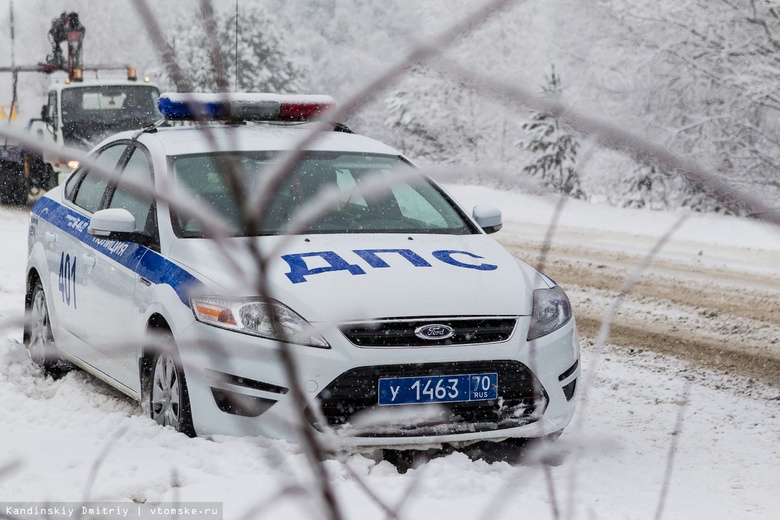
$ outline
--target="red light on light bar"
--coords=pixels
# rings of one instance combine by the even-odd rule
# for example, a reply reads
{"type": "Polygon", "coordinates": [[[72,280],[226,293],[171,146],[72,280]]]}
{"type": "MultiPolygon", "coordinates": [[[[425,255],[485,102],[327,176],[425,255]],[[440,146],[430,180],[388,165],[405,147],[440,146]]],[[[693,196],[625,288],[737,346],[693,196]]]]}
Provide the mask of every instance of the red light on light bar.
{"type": "Polygon", "coordinates": [[[298,102],[293,103],[287,102],[282,102],[280,106],[280,111],[278,119],[282,121],[304,121],[313,119],[334,106],[334,103],[298,102]]]}

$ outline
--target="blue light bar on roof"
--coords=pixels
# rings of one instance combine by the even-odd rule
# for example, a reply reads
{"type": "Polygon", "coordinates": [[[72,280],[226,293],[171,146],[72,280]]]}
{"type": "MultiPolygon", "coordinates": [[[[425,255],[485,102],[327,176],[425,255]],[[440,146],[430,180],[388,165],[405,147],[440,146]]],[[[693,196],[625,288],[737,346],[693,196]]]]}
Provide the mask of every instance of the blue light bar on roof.
{"type": "Polygon", "coordinates": [[[166,120],[193,121],[304,121],[313,120],[335,105],[334,101],[330,96],[320,95],[285,95],[265,93],[244,93],[216,94],[192,93],[163,93],[158,100],[158,108],[166,120]]]}

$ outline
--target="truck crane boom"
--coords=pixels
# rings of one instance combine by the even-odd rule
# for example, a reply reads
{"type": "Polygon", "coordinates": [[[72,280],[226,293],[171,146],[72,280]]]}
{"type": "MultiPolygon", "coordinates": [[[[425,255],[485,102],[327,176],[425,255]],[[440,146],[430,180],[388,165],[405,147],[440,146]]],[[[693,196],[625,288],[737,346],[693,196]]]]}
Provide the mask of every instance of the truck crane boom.
{"type": "Polygon", "coordinates": [[[86,67],[83,65],[82,46],[86,30],[80,21],[77,12],[64,12],[52,19],[52,24],[47,35],[52,46],[52,54],[48,55],[45,62],[40,62],[35,65],[8,66],[0,67],[0,72],[10,72],[14,74],[21,72],[34,72],[48,74],[60,71],[68,72],[68,81],[77,81],[83,78],[83,71],[116,70],[128,70],[132,68],[129,64],[99,64],[86,67]],[[67,42],[67,59],[63,56],[62,42],[67,42]]]}
{"type": "Polygon", "coordinates": [[[67,66],[67,70],[70,78],[73,79],[73,70],[83,68],[81,52],[85,31],[84,26],[80,23],[78,14],[74,12],[69,13],[63,12],[60,16],[52,20],[52,25],[48,33],[49,40],[52,45],[52,54],[47,57],[46,64],[56,69],[63,69],[67,66]],[[67,42],[68,48],[68,55],[67,64],[65,63],[61,48],[62,42],[67,42]]]}

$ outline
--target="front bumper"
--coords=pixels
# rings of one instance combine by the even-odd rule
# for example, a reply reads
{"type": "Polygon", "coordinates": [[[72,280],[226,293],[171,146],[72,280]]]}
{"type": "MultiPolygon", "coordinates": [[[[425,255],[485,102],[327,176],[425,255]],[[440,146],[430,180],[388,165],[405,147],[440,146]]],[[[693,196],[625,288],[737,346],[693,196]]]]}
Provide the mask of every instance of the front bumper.
{"type": "MultiPolygon", "coordinates": [[[[570,421],[574,412],[576,381],[579,375],[579,348],[576,327],[573,319],[561,329],[530,344],[524,340],[530,318],[520,316],[515,332],[508,340],[494,343],[400,348],[364,348],[353,345],[335,328],[323,334],[333,348],[325,349],[295,345],[286,346],[296,363],[299,382],[308,400],[303,428],[312,428],[324,443],[332,449],[366,449],[386,447],[428,448],[444,444],[464,445],[483,440],[498,440],[514,437],[538,437],[561,431],[570,421]],[[376,391],[379,377],[465,374],[496,371],[499,375],[499,400],[441,405],[424,404],[382,407],[376,406],[376,391]]],[[[224,330],[196,322],[176,337],[186,375],[195,429],[199,435],[259,435],[298,442],[300,412],[297,408],[288,378],[279,356],[281,346],[276,342],[224,330]]]]}

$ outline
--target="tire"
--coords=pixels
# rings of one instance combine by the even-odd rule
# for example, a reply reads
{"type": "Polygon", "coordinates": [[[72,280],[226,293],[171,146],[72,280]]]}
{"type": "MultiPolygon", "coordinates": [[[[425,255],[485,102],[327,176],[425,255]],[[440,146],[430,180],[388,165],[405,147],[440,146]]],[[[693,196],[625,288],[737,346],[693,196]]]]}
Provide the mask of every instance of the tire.
{"type": "Polygon", "coordinates": [[[44,372],[53,375],[59,374],[60,360],[55,344],[51,327],[50,318],[45,294],[41,281],[37,280],[30,296],[30,306],[26,315],[24,342],[32,361],[43,368],[44,372]]]}
{"type": "Polygon", "coordinates": [[[506,462],[512,465],[541,464],[548,466],[560,466],[564,460],[564,455],[559,449],[555,448],[555,444],[562,431],[541,437],[535,438],[511,438],[499,442],[483,441],[470,445],[460,450],[473,460],[482,460],[489,463],[500,462],[506,462]]]}
{"type": "Polygon", "coordinates": [[[5,161],[0,161],[0,203],[7,205],[23,205],[27,203],[27,195],[29,190],[28,179],[25,173],[23,166],[16,163],[5,161]]]}
{"type": "Polygon", "coordinates": [[[47,191],[53,189],[59,185],[58,174],[54,170],[51,164],[46,163],[45,168],[46,166],[47,185],[46,187],[47,191]]]}
{"type": "MultiPolygon", "coordinates": [[[[190,404],[184,372],[174,346],[159,351],[152,357],[148,382],[149,388],[147,392],[149,416],[161,426],[169,426],[180,432],[192,437],[196,435],[193,427],[190,404]]],[[[167,334],[161,337],[166,347],[173,344],[173,338],[167,334]]]]}
{"type": "Polygon", "coordinates": [[[18,206],[26,206],[28,203],[28,196],[30,192],[29,179],[25,176],[18,180],[15,192],[15,197],[12,204],[18,206]]]}
{"type": "Polygon", "coordinates": [[[26,155],[26,166],[29,187],[30,195],[34,197],[52,189],[58,185],[57,175],[54,170],[51,164],[44,162],[41,155],[28,152],[26,155]]]}

